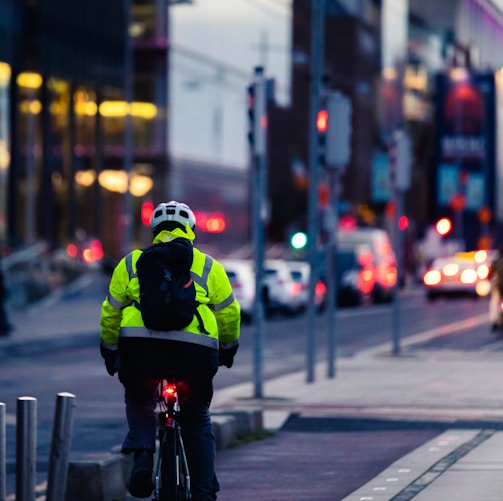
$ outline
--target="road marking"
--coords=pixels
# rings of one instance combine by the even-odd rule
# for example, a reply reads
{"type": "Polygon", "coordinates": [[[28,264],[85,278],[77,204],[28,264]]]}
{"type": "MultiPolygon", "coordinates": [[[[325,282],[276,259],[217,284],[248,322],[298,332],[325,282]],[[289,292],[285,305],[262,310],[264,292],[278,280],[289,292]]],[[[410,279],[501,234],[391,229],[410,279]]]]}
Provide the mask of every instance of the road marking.
{"type": "MultiPolygon", "coordinates": [[[[435,338],[451,334],[453,332],[458,332],[464,330],[469,330],[481,325],[488,324],[489,322],[488,314],[486,313],[471,317],[466,319],[430,329],[426,331],[401,339],[400,346],[409,346],[426,342],[435,338]]],[[[359,351],[358,353],[370,354],[392,348],[392,342],[386,342],[377,346],[359,351]]]]}

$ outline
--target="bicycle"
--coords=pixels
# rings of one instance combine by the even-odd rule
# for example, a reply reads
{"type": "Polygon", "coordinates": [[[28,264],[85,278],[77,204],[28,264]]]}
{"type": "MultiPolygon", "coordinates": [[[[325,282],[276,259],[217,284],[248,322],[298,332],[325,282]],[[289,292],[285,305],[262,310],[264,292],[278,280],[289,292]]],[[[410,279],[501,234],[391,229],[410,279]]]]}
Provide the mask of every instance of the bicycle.
{"type": "Polygon", "coordinates": [[[159,398],[158,403],[160,410],[158,415],[159,425],[159,451],[155,475],[154,501],[190,501],[192,498],[190,490],[190,478],[187,460],[181,434],[180,415],[180,409],[176,381],[163,379],[159,384],[159,398]]]}

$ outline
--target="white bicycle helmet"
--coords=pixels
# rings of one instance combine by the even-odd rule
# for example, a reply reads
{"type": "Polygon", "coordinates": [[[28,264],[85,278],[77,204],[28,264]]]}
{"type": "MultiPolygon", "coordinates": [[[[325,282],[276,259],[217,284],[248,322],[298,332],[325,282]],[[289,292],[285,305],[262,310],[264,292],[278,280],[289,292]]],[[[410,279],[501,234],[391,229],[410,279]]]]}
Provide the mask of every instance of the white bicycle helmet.
{"type": "Polygon", "coordinates": [[[175,222],[180,224],[185,229],[187,222],[192,230],[194,229],[196,222],[195,215],[187,204],[178,202],[173,200],[167,203],[160,203],[154,210],[151,217],[150,225],[152,230],[153,230],[161,224],[165,222],[175,222]]]}

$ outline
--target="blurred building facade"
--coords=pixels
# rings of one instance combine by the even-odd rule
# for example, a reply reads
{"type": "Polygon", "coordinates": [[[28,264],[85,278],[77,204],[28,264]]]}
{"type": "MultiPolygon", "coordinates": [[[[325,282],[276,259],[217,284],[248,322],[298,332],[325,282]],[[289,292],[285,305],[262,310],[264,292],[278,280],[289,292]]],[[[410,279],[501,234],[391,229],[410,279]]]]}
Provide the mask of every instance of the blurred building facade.
{"type": "Polygon", "coordinates": [[[0,137],[2,148],[0,195],[0,238],[15,245],[19,243],[32,243],[38,239],[45,239],[53,244],[73,237],[80,226],[95,235],[106,207],[95,179],[108,162],[113,163],[111,151],[114,146],[124,144],[108,118],[102,117],[98,110],[102,103],[122,100],[124,95],[124,70],[126,58],[125,34],[127,30],[129,15],[122,0],[112,0],[104,4],[98,1],[74,2],[70,10],[64,1],[41,2],[1,0],[0,33],[3,42],[0,46],[1,76],[0,92],[2,97],[0,137]]]}
{"type": "MultiPolygon", "coordinates": [[[[503,174],[498,137],[501,133],[497,118],[502,112],[497,98],[501,93],[499,71],[503,63],[502,55],[493,49],[501,44],[503,36],[503,14],[497,2],[466,0],[411,0],[407,2],[391,0],[351,2],[342,1],[326,1],[324,89],[328,91],[340,91],[351,99],[353,106],[352,129],[352,158],[342,177],[339,213],[352,215],[363,224],[389,225],[390,205],[393,193],[389,171],[389,137],[397,127],[405,130],[412,143],[411,185],[405,196],[405,212],[417,228],[424,229],[438,217],[447,215],[463,227],[463,236],[467,246],[476,246],[482,236],[488,235],[497,240],[503,220],[501,197],[503,174]],[[462,83],[455,78],[465,75],[465,85],[469,80],[481,94],[478,110],[473,111],[474,104],[460,94],[453,109],[458,121],[479,120],[477,132],[462,128],[456,129],[446,138],[444,114],[446,93],[445,82],[450,82],[453,88],[462,83]],[[389,39],[404,30],[401,59],[386,58],[389,39]],[[454,148],[449,157],[441,149],[446,140],[454,148]],[[467,149],[478,144],[477,160],[467,149]],[[461,208],[455,203],[463,200],[461,208]]],[[[292,59],[292,106],[286,110],[272,106],[270,110],[270,193],[272,212],[272,239],[286,240],[290,232],[305,228],[308,182],[308,125],[311,35],[310,31],[311,1],[293,0],[292,59]]]]}
{"type": "MultiPolygon", "coordinates": [[[[228,226],[217,238],[201,227],[200,241],[215,240],[240,244],[249,240],[249,174],[232,166],[171,157],[168,143],[170,124],[169,84],[170,80],[169,12],[176,2],[149,0],[74,0],[71,10],[63,0],[0,0],[0,239],[15,244],[44,239],[56,247],[84,234],[100,238],[107,254],[119,257],[128,246],[147,243],[149,235],[139,221],[143,203],[156,203],[167,197],[180,197],[199,207],[203,220],[221,210],[228,226]]],[[[502,113],[501,72],[503,53],[494,49],[503,43],[503,16],[497,2],[486,0],[408,0],[405,57],[392,73],[383,63],[383,9],[399,16],[407,2],[396,0],[327,0],[324,83],[327,90],[338,90],[351,98],[353,105],[352,159],[342,178],[341,211],[351,213],[369,224],[383,224],[390,196],[387,174],[387,133],[398,124],[410,135],[413,146],[412,183],[406,198],[406,213],[421,226],[446,213],[455,216],[449,193],[440,189],[446,179],[473,179],[474,187],[484,192],[462,211],[466,229],[472,227],[474,240],[481,231],[479,209],[488,208],[492,217],[483,229],[493,231],[503,220],[503,151],[499,123],[502,113]],[[442,83],[455,69],[463,69],[487,91],[478,143],[462,128],[449,140],[438,112],[446,93],[442,83]],[[477,144],[483,149],[478,164],[462,161],[456,175],[441,166],[453,162],[440,151],[445,142],[452,144],[477,144]]],[[[269,239],[286,240],[292,227],[304,225],[307,211],[309,78],[311,1],[292,0],[292,75],[291,106],[269,105],[269,239]]],[[[466,108],[454,107],[454,117],[466,108]]],[[[245,84],[243,88],[243,116],[245,112],[245,84]]]]}

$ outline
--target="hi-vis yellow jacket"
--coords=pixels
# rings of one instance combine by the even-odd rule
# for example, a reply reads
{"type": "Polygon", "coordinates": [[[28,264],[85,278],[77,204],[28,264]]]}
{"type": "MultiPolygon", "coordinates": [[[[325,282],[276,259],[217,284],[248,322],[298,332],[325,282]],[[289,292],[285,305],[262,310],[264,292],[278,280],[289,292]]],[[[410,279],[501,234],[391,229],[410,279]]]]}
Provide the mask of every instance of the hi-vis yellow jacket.
{"type": "MultiPolygon", "coordinates": [[[[113,351],[118,349],[120,339],[144,338],[183,342],[215,350],[222,349],[232,349],[238,345],[240,333],[240,306],[235,298],[227,275],[222,265],[215,259],[194,248],[194,256],[191,272],[196,291],[196,300],[199,304],[198,309],[204,328],[202,333],[197,317],[181,331],[154,331],[146,328],[143,323],[140,311],[133,304],[141,300],[136,265],[142,250],[134,250],[120,260],[113,272],[107,296],[102,304],[101,317],[101,343],[103,347],[113,351]]],[[[182,230],[176,229],[172,231],[162,231],[154,239],[154,244],[169,241],[179,237],[187,238],[187,234],[182,230]]],[[[189,239],[193,241],[193,234],[189,234],[189,239]]]]}

